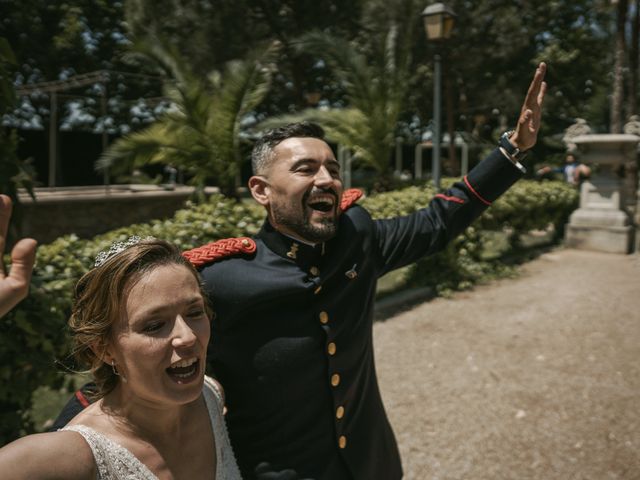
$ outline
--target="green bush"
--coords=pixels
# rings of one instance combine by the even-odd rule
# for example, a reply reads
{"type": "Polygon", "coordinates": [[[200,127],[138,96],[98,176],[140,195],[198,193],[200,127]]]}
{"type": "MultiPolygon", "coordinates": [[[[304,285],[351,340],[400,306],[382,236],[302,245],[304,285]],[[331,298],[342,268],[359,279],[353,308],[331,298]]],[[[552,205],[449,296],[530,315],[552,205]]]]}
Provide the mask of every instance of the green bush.
{"type": "MultiPolygon", "coordinates": [[[[66,321],[70,311],[73,286],[82,274],[91,268],[96,254],[115,241],[122,240],[133,234],[168,239],[184,250],[221,238],[256,234],[263,222],[264,210],[253,202],[236,202],[221,196],[213,196],[208,203],[188,206],[177,212],[172,219],[128,226],[85,240],[72,235],[62,237],[49,244],[40,246],[30,296],[1,321],[0,350],[0,445],[34,429],[33,421],[28,414],[33,392],[40,386],[45,385],[56,389],[64,386],[66,366],[74,367],[68,356],[68,345],[66,334],[66,321]]],[[[413,268],[409,285],[430,284],[440,288],[462,288],[500,269],[499,263],[481,260],[482,238],[480,233],[482,229],[501,230],[508,227],[514,234],[545,227],[550,223],[560,226],[577,203],[577,191],[560,182],[536,183],[522,180],[517,184],[442,253],[419,262],[413,268]]],[[[379,194],[360,201],[376,218],[407,214],[427,204],[434,192],[429,186],[423,186],[379,194]]]]}
{"type": "MultiPolygon", "coordinates": [[[[520,240],[523,235],[533,230],[544,230],[552,224],[559,239],[569,215],[578,205],[578,193],[574,187],[562,182],[540,182],[523,180],[515,184],[458,237],[441,253],[421,260],[415,263],[406,277],[405,287],[432,286],[439,293],[467,288],[478,282],[508,273],[509,269],[499,258],[490,260],[483,257],[487,249],[486,238],[481,232],[492,231],[506,232],[510,244],[505,254],[517,252],[520,248],[520,240]]],[[[364,199],[361,204],[370,210],[375,218],[381,218],[410,213],[425,206],[435,193],[430,184],[387,193],[364,199]]],[[[449,185],[455,180],[449,179],[442,184],[449,185]]]]}

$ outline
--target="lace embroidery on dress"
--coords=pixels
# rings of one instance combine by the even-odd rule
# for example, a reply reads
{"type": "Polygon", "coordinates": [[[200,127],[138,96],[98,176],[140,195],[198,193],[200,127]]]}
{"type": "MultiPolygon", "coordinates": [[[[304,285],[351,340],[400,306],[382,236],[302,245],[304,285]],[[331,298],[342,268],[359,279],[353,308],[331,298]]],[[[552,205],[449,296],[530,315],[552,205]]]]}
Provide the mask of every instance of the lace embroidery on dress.
{"type": "Polygon", "coordinates": [[[242,480],[242,478],[230,442],[226,425],[223,414],[224,402],[222,394],[214,380],[209,377],[205,376],[203,392],[210,416],[215,438],[215,443],[217,462],[216,475],[216,479],[227,480],[242,480]]]}
{"type": "MultiPolygon", "coordinates": [[[[92,450],[98,471],[97,480],[158,480],[154,474],[128,450],[87,426],[81,425],[72,425],[61,429],[75,431],[83,436],[92,450]]],[[[223,415],[223,402],[222,395],[214,381],[205,375],[203,392],[212,427],[214,432],[216,455],[216,480],[241,480],[241,476],[230,444],[227,430],[223,415]]]]}
{"type": "Polygon", "coordinates": [[[75,431],[82,435],[91,448],[95,459],[98,471],[97,479],[102,480],[158,480],[156,476],[128,450],[87,426],[81,425],[66,426],[63,430],[68,430],[75,431]]]}

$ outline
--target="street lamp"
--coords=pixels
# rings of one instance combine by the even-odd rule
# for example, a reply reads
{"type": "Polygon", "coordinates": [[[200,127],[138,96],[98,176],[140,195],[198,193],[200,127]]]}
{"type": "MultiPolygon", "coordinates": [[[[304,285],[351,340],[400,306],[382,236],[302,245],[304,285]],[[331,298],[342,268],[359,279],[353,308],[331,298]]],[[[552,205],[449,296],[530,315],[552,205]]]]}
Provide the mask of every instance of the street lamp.
{"type": "MultiPolygon", "coordinates": [[[[422,13],[426,35],[429,40],[440,42],[449,38],[454,25],[456,16],[452,9],[442,3],[435,3],[426,7],[422,13]]],[[[434,130],[432,156],[432,172],[434,185],[436,189],[440,189],[440,154],[441,124],[440,120],[441,114],[441,70],[440,55],[436,53],[434,56],[434,104],[433,108],[434,124],[434,130]]]]}

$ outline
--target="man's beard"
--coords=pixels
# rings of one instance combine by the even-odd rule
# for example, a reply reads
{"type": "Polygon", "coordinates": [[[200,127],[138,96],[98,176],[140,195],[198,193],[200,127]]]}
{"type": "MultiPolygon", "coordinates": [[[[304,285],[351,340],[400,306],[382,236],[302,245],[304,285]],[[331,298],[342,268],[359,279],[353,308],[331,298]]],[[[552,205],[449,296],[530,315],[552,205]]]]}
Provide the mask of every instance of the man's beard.
{"type": "Polygon", "coordinates": [[[332,218],[322,218],[313,225],[310,221],[310,210],[306,205],[306,197],[299,211],[295,211],[295,208],[291,204],[285,205],[272,204],[271,213],[276,226],[282,226],[288,229],[301,239],[311,243],[321,243],[329,240],[336,235],[338,223],[338,218],[337,211],[332,218]]]}

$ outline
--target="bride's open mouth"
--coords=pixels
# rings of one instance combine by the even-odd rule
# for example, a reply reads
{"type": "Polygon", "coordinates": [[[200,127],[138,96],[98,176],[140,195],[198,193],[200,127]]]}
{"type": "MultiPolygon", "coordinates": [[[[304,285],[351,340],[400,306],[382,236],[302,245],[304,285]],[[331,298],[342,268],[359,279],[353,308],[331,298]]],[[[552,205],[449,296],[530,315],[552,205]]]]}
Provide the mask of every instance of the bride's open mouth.
{"type": "Polygon", "coordinates": [[[200,370],[200,360],[194,357],[193,358],[181,360],[176,362],[166,369],[166,371],[170,377],[179,383],[188,383],[197,378],[200,370]]]}

